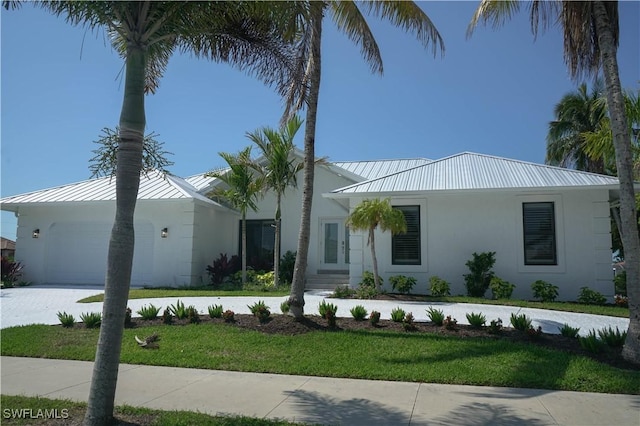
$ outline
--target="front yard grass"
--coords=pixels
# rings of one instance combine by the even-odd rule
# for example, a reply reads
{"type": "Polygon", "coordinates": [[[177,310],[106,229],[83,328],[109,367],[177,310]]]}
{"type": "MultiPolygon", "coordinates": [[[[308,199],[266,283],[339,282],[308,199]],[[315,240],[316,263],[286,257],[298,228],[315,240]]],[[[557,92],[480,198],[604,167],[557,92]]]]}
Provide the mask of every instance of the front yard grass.
{"type": "MultiPolygon", "coordinates": [[[[230,291],[220,290],[214,290],[201,287],[199,288],[138,288],[130,289],[129,294],[129,299],[163,298],[170,297],[221,297],[230,296],[234,297],[251,296],[263,297],[267,296],[272,297],[276,297],[289,295],[290,291],[288,288],[284,290],[272,290],[268,291],[258,290],[234,290],[230,291]]],[[[77,301],[77,303],[83,303],[104,302],[104,292],[96,295],[84,298],[77,301]]]]}
{"type": "MultiPolygon", "coordinates": [[[[451,337],[428,333],[409,333],[375,329],[352,331],[316,331],[298,335],[267,334],[224,324],[173,325],[155,325],[125,329],[121,359],[123,363],[283,374],[454,384],[566,390],[588,392],[640,394],[640,371],[620,369],[583,356],[526,343],[492,339],[451,337]],[[134,335],[147,336],[153,333],[160,335],[160,350],[144,350],[135,343],[134,335]]],[[[78,328],[66,329],[59,326],[31,325],[2,329],[1,355],[81,360],[93,361],[99,330],[78,328]]]]}

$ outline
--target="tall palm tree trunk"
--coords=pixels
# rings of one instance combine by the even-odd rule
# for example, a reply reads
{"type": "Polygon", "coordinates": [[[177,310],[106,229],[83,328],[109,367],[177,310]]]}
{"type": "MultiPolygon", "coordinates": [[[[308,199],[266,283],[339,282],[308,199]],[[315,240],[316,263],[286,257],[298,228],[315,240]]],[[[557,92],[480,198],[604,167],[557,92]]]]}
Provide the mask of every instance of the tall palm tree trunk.
{"type": "Polygon", "coordinates": [[[374,282],[376,291],[380,291],[381,289],[379,276],[378,271],[378,266],[375,248],[375,239],[374,234],[375,232],[373,228],[369,230],[369,239],[371,251],[372,258],[372,262],[374,277],[374,282]]]}
{"type": "Polygon", "coordinates": [[[288,301],[291,315],[298,319],[302,318],[304,314],[304,292],[310,234],[310,223],[313,193],[315,153],[315,134],[321,72],[321,38],[324,1],[310,2],[312,33],[310,54],[311,68],[309,79],[310,85],[307,103],[306,119],[304,143],[304,169],[303,192],[301,221],[296,258],[290,296],[288,301]]]}
{"type": "Polygon", "coordinates": [[[276,197],[276,202],[275,227],[274,250],[274,285],[277,287],[279,284],[279,271],[280,249],[280,240],[281,212],[281,194],[277,192],[276,197]]]}
{"type": "Polygon", "coordinates": [[[242,252],[241,267],[241,281],[243,285],[246,283],[247,261],[247,238],[246,219],[246,215],[247,214],[243,213],[241,223],[241,235],[242,252]]]}
{"type": "Polygon", "coordinates": [[[120,138],[117,156],[116,179],[116,215],[109,243],[108,259],[102,319],[84,425],[103,425],[110,424],[112,419],[126,308],[130,284],[134,246],[134,214],[139,186],[142,163],[143,136],[145,127],[144,94],[146,59],[146,52],[140,48],[130,47],[127,56],[124,98],[120,119],[120,138]]]}
{"type": "Polygon", "coordinates": [[[621,233],[625,255],[625,267],[627,275],[627,286],[630,320],[627,337],[622,353],[625,359],[640,364],[640,239],[638,235],[633,178],[631,141],[625,113],[624,101],[620,82],[617,60],[617,48],[615,44],[610,21],[604,4],[600,1],[595,1],[593,5],[593,14],[596,25],[606,87],[608,107],[609,108],[620,190],[620,211],[621,233]]]}

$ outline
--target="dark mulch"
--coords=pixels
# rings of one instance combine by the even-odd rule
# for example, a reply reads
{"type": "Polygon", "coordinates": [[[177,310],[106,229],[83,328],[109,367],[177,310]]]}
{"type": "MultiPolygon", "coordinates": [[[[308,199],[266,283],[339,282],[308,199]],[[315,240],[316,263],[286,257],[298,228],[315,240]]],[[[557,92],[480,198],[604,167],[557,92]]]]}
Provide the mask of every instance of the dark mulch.
{"type": "MultiPolygon", "coordinates": [[[[555,334],[530,335],[512,328],[504,328],[497,334],[490,334],[487,328],[477,329],[467,325],[458,325],[453,329],[448,329],[443,326],[437,326],[429,322],[415,322],[415,331],[406,331],[401,323],[393,322],[389,320],[381,320],[378,325],[374,326],[367,321],[357,321],[352,318],[337,318],[336,327],[331,329],[325,319],[319,316],[305,316],[300,322],[287,315],[272,315],[266,322],[262,323],[252,315],[236,314],[233,322],[226,323],[222,318],[211,319],[208,315],[200,316],[201,324],[223,324],[253,330],[267,334],[298,335],[313,332],[385,331],[403,333],[429,333],[441,336],[453,336],[466,339],[498,339],[531,344],[585,356],[618,368],[640,370],[640,366],[630,363],[621,357],[621,348],[613,348],[605,347],[603,351],[595,353],[583,349],[580,345],[578,339],[570,338],[555,334]]],[[[163,324],[161,318],[150,321],[134,318],[130,326],[135,327],[163,324]]],[[[187,325],[189,320],[178,320],[174,318],[172,326],[187,325]]]]}

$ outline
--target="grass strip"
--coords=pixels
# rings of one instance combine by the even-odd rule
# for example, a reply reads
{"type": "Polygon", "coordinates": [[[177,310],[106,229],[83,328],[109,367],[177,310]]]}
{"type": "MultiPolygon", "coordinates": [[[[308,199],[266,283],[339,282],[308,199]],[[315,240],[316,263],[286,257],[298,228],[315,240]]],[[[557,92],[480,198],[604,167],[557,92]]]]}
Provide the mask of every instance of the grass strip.
{"type": "MultiPolygon", "coordinates": [[[[210,289],[167,289],[161,288],[159,289],[130,289],[129,294],[129,299],[165,298],[170,297],[240,297],[244,296],[267,297],[276,297],[289,295],[289,290],[264,291],[260,290],[215,291],[210,289]]],[[[78,300],[77,303],[83,303],[104,302],[104,292],[96,295],[91,296],[78,300]]]]}
{"type": "MultiPolygon", "coordinates": [[[[222,324],[203,324],[180,326],[151,326],[125,330],[120,362],[135,364],[318,376],[468,385],[477,385],[609,393],[640,394],[640,371],[623,370],[596,361],[587,357],[541,347],[536,345],[489,338],[466,338],[439,336],[434,334],[391,332],[383,330],[316,332],[293,336],[271,335],[222,324]],[[156,333],[161,337],[159,350],[143,350],[135,343],[134,335],[145,336],[156,333]]],[[[3,329],[1,355],[81,360],[93,361],[98,334],[96,329],[65,329],[58,326],[31,325],[3,329]]]]}
{"type": "MultiPolygon", "coordinates": [[[[38,397],[0,395],[0,402],[3,409],[2,425],[36,425],[63,424],[67,421],[74,424],[80,424],[86,412],[86,403],[60,399],[53,399],[38,397]]],[[[215,426],[293,426],[302,424],[278,420],[261,419],[242,416],[213,416],[203,413],[184,411],[167,411],[126,406],[117,406],[114,411],[115,417],[122,422],[116,424],[132,424],[146,426],[188,426],[192,425],[215,426]]]]}

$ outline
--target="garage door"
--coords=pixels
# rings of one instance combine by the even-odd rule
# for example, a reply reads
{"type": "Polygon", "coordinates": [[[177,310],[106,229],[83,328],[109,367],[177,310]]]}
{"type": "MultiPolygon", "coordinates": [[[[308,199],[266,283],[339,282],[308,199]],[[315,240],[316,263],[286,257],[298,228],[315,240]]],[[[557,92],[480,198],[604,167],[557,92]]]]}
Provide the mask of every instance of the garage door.
{"type": "MultiPolygon", "coordinates": [[[[59,222],[52,225],[48,232],[46,248],[45,269],[48,283],[75,284],[104,284],[106,272],[108,245],[112,224],[95,222],[59,222]]],[[[132,276],[132,284],[139,285],[150,284],[152,279],[153,263],[153,224],[148,223],[135,223],[136,240],[132,276]]]]}

